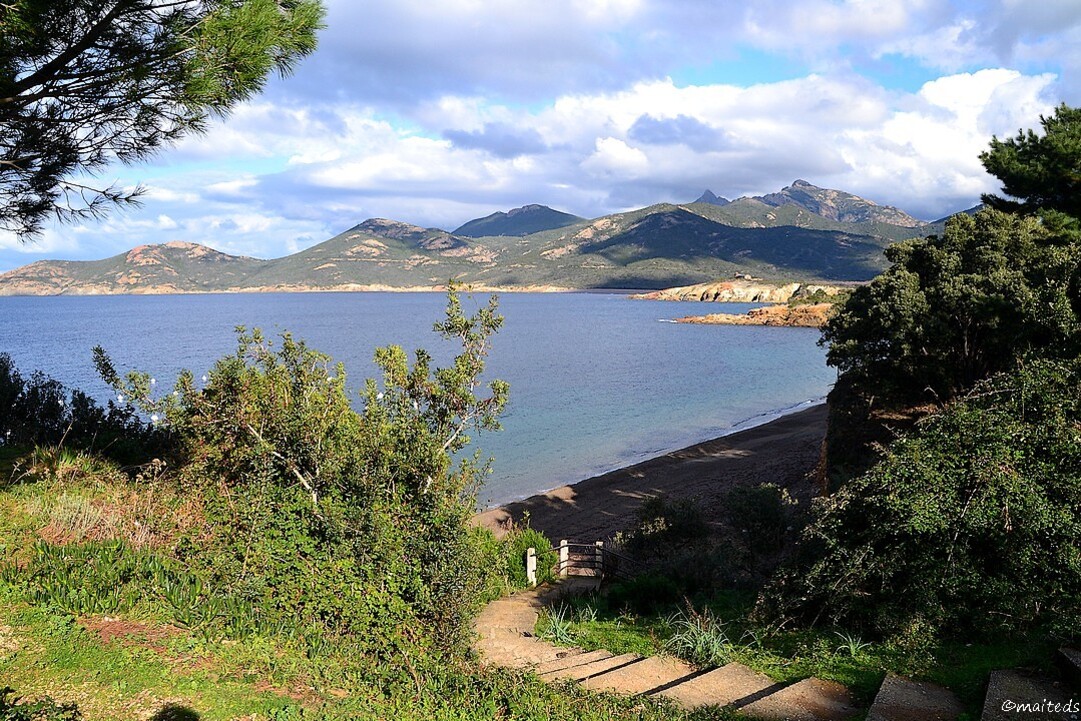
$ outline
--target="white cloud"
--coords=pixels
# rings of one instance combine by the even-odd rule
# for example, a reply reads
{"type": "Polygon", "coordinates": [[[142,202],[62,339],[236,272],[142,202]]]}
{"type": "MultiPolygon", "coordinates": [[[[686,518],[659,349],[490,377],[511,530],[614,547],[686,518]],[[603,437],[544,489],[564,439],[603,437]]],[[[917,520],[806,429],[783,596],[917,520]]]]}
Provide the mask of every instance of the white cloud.
{"type": "Polygon", "coordinates": [[[592,175],[605,177],[610,176],[633,179],[644,175],[649,169],[649,160],[646,154],[640,149],[631,147],[623,140],[611,137],[605,137],[596,139],[595,152],[582,162],[581,167],[592,175]]]}
{"type": "Polygon", "coordinates": [[[443,227],[533,201],[591,216],[665,200],[688,201],[707,187],[726,196],[771,192],[799,177],[864,195],[928,218],[965,206],[996,185],[977,161],[989,138],[1032,126],[1059,101],[1081,101],[1081,3],[1072,0],[789,0],[449,0],[441,4],[414,0],[328,0],[330,14],[319,52],[291,79],[272,82],[268,93],[147,165],[119,169],[124,183],[145,182],[144,207],[96,225],[55,229],[31,249],[0,237],[0,267],[18,265],[28,253],[99,257],[142,243],[181,239],[266,257],[305,247],[367,217],[380,216],[443,227]],[[707,68],[732,66],[754,72],[764,56],[785,70],[753,77],[791,77],[783,82],[709,82],[707,68]],[[883,86],[859,68],[874,62],[901,66],[907,90],[883,86]],[[671,79],[702,76],[698,85],[671,79]]]}

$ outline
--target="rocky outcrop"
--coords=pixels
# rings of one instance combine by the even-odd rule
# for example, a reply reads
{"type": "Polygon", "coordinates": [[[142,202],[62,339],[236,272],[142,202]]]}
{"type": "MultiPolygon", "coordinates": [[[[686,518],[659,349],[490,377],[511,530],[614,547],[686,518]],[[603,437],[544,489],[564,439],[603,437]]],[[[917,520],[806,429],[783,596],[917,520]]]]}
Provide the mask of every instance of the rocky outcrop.
{"type": "Polygon", "coordinates": [[[819,291],[826,295],[836,295],[848,289],[842,287],[813,284],[805,284],[796,282],[778,285],[758,281],[738,280],[720,281],[672,288],[629,296],[634,299],[684,301],[729,302],[751,303],[755,302],[786,303],[794,298],[807,297],[819,291]]]}
{"type": "Polygon", "coordinates": [[[678,323],[732,325],[748,325],[821,328],[828,320],[833,307],[833,303],[790,305],[775,305],[754,309],[745,314],[712,314],[701,316],[690,316],[677,319],[678,323]]]}
{"type": "Polygon", "coordinates": [[[881,206],[871,201],[846,192],[819,187],[805,181],[797,179],[779,192],[760,196],[755,199],[772,206],[795,204],[825,218],[847,223],[876,222],[911,228],[923,226],[925,223],[892,206],[881,206]]]}

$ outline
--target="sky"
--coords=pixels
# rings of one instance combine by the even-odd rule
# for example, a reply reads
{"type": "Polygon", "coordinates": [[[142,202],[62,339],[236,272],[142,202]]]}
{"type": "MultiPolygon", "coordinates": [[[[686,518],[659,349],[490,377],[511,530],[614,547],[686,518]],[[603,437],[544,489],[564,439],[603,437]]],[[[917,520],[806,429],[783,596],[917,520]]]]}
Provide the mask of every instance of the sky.
{"type": "Polygon", "coordinates": [[[798,179],[850,192],[929,221],[972,206],[999,186],[977,160],[991,138],[1034,127],[1059,104],[1081,105],[1081,3],[1076,0],[494,0],[326,0],[327,18],[318,49],[287,78],[272,80],[262,95],[146,163],[108,168],[96,182],[146,187],[142,205],[99,222],[52,226],[32,245],[0,234],[0,272],[44,258],[98,259],[139,245],[177,240],[201,243],[231,253],[270,259],[301,250],[374,216],[448,230],[477,217],[535,202],[589,218],[661,202],[691,202],[706,189],[730,198],[774,192],[798,179]]]}

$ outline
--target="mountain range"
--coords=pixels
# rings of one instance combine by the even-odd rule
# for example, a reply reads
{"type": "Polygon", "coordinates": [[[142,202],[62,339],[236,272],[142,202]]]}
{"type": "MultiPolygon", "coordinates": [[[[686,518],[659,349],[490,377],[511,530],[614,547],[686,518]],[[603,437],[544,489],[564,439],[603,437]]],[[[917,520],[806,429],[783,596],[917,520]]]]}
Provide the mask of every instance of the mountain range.
{"type": "Polygon", "coordinates": [[[475,219],[450,232],[386,219],[369,219],[324,242],[289,256],[267,260],[226,254],[199,244],[179,241],[139,247],[114,257],[93,261],[39,261],[0,275],[0,295],[31,295],[393,289],[438,287],[452,279],[484,288],[535,289],[639,288],[651,289],[704,282],[741,274],[769,280],[857,281],[869,279],[885,267],[883,248],[895,241],[942,231],[942,222],[924,223],[897,209],[800,180],[776,193],[727,201],[707,190],[697,201],[680,205],[664,203],[589,220],[536,204],[475,219]]]}

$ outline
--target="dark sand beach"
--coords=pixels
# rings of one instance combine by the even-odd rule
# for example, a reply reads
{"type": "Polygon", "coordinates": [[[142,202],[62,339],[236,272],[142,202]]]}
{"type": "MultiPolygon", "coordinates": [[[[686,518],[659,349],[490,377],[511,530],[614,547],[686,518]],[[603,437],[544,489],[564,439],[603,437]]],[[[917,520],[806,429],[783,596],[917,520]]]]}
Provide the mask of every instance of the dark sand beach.
{"type": "Polygon", "coordinates": [[[814,494],[814,474],[826,428],[827,406],[821,404],[753,428],[678,450],[650,460],[480,513],[473,520],[500,533],[512,519],[518,524],[528,512],[529,525],[555,541],[562,538],[583,542],[606,538],[632,524],[636,508],[648,497],[695,498],[707,508],[715,504],[731,489],[740,485],[755,486],[762,483],[773,483],[788,489],[793,496],[803,500],[814,494]]]}

